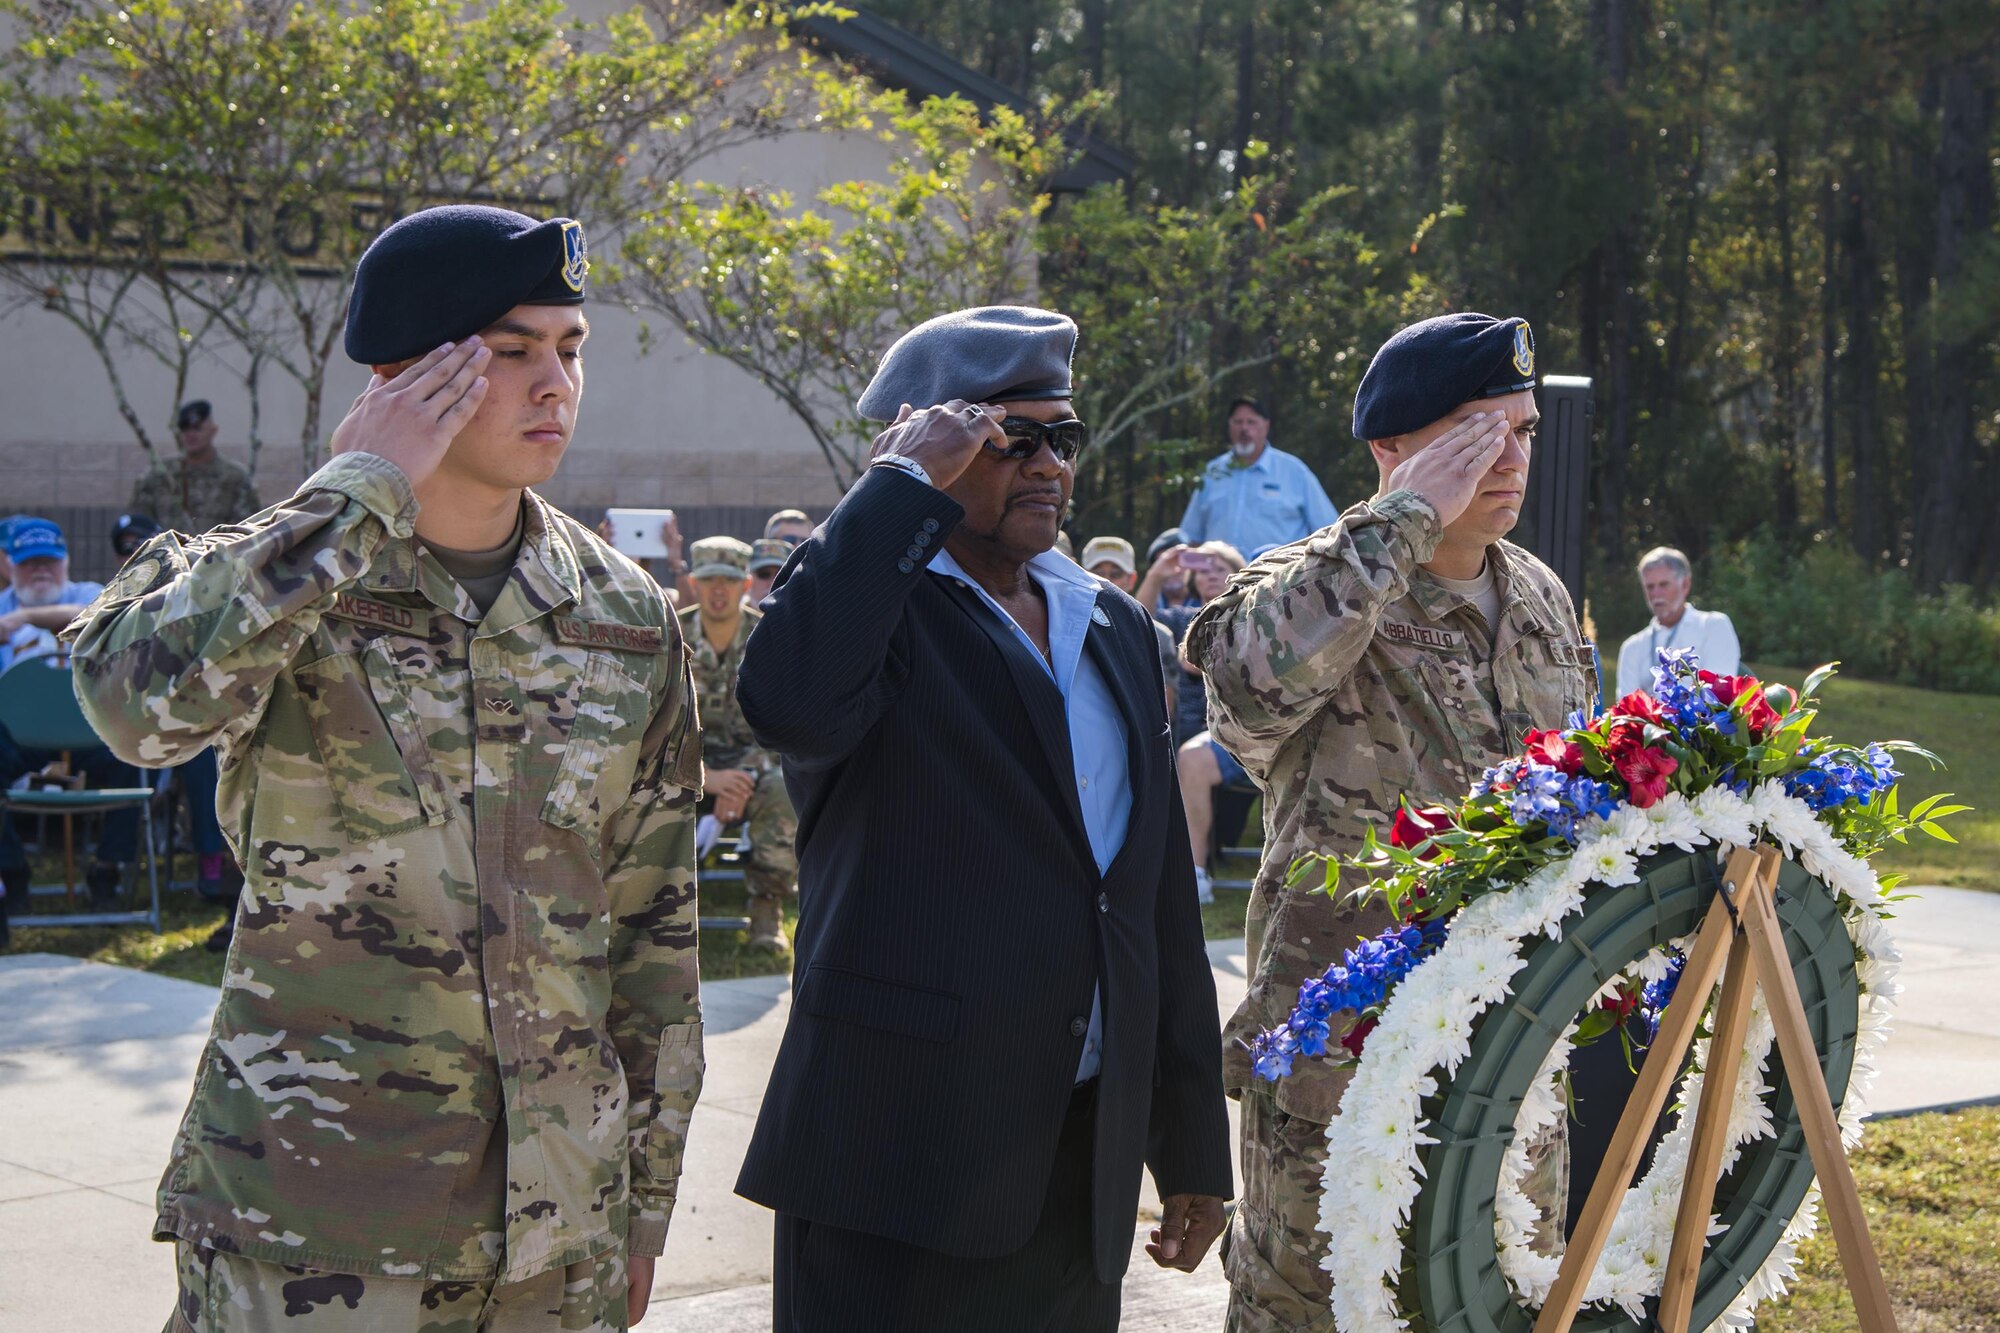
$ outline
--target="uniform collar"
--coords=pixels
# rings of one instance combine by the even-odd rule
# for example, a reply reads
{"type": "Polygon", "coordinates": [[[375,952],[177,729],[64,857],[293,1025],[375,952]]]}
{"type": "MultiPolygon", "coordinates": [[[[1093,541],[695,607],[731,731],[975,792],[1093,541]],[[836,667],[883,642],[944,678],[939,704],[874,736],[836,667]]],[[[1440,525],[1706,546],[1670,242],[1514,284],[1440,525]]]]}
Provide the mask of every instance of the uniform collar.
{"type": "Polygon", "coordinates": [[[524,492],[523,543],[508,581],[482,621],[471,598],[414,537],[391,539],[360,583],[369,591],[419,593],[438,609],[479,626],[478,638],[511,631],[546,613],[577,602],[581,592],[580,564],[552,506],[531,490],[524,492]]]}
{"type": "MultiPolygon", "coordinates": [[[[1526,634],[1550,631],[1540,599],[1533,591],[1518,554],[1502,541],[1487,547],[1487,557],[1500,598],[1501,612],[1495,635],[1495,652],[1503,652],[1526,634]]],[[[1473,605],[1470,600],[1442,586],[1428,571],[1419,567],[1410,581],[1410,595],[1428,619],[1437,624],[1453,611],[1473,605]]]]}

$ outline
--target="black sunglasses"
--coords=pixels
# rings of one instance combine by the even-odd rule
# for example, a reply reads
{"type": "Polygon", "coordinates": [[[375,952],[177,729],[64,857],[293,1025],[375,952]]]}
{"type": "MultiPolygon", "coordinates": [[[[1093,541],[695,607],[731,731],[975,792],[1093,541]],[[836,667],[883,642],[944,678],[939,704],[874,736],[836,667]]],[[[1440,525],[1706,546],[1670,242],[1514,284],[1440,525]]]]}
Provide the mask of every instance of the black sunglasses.
{"type": "Polygon", "coordinates": [[[1009,415],[999,423],[1008,443],[1003,450],[989,444],[985,447],[1001,459],[1016,460],[1034,457],[1046,443],[1059,461],[1066,463],[1072,462],[1089,442],[1089,428],[1082,420],[1072,419],[1049,423],[1030,418],[1009,415]]]}

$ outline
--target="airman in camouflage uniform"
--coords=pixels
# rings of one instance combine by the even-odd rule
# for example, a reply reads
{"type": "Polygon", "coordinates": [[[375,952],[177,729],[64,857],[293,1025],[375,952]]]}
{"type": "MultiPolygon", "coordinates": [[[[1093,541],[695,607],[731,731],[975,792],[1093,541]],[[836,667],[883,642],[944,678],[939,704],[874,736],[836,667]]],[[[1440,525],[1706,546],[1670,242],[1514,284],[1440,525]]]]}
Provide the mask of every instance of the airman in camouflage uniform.
{"type": "MultiPolygon", "coordinates": [[[[219,812],[246,877],[214,1024],[160,1192],[155,1235],[179,1243],[181,1291],[172,1333],[354,1328],[493,1329],[627,1328],[627,1270],[648,1289],[676,1198],[687,1128],[703,1077],[693,840],[701,745],[680,626],[651,578],[518,480],[554,471],[581,393],[582,315],[519,284],[469,339],[398,368],[397,351],[364,356],[378,374],[334,436],[334,458],[285,501],[239,526],[152,538],[73,627],[77,691],[92,722],[120,755],[157,768],[212,743],[222,759],[219,812]],[[435,525],[486,513],[473,499],[512,497],[511,566],[454,577],[435,525]]],[[[558,263],[570,245],[552,224],[481,208],[425,238],[402,265],[558,263]]]]}
{"type": "Polygon", "coordinates": [[[762,613],[741,601],[753,547],[731,537],[714,537],[695,542],[691,548],[691,574],[698,602],[679,613],[682,635],[691,648],[694,683],[701,710],[703,760],[709,788],[705,803],[726,826],[740,819],[750,846],[743,862],[753,945],[782,950],[789,947],[782,928],[782,901],[797,890],[796,817],[776,758],[759,746],[737,702],[736,679],[744,648],[762,613]],[[731,774],[745,775],[749,792],[739,800],[726,787],[731,774]],[[727,645],[718,650],[714,637],[725,635],[727,645]],[[717,614],[720,607],[734,607],[733,613],[717,614]]]}
{"type": "Polygon", "coordinates": [[[245,466],[217,454],[214,443],[217,428],[208,402],[196,399],[183,405],[176,417],[176,437],[182,452],[177,458],[157,457],[135,485],[128,510],[152,517],[163,527],[195,535],[222,524],[239,522],[264,507],[245,466]]]}
{"type": "MultiPolygon", "coordinates": [[[[1359,938],[1379,934],[1393,922],[1379,901],[1357,911],[1338,898],[1284,887],[1288,868],[1301,856],[1336,858],[1357,853],[1371,824],[1384,836],[1402,797],[1421,803],[1461,798],[1485,768],[1517,750],[1527,729],[1557,725],[1594,696],[1592,659],[1561,581],[1527,551],[1499,538],[1517,519],[1534,417],[1531,358],[1525,384],[1491,395],[1483,367],[1470,383],[1444,372],[1442,405],[1400,428],[1370,435],[1384,476],[1381,492],[1306,539],[1267,554],[1239,572],[1190,627],[1185,652],[1208,676],[1210,727],[1264,790],[1264,854],[1247,910],[1246,948],[1254,969],[1246,998],[1225,1028],[1224,1078],[1242,1108],[1242,1194],[1223,1259],[1233,1289],[1227,1325],[1234,1333],[1331,1332],[1326,1236],[1317,1230],[1326,1133],[1349,1077],[1326,1061],[1302,1059],[1276,1084],[1254,1078],[1245,1044],[1286,1019],[1303,979],[1320,974],[1359,938]],[[1455,546],[1461,558],[1483,547],[1494,616],[1430,569],[1455,546]],[[1462,481],[1441,475],[1455,461],[1462,481]]],[[[1564,1180],[1559,1140],[1536,1153],[1529,1194],[1558,1220],[1564,1180]]],[[[1343,874],[1341,896],[1362,881],[1343,874]]]]}

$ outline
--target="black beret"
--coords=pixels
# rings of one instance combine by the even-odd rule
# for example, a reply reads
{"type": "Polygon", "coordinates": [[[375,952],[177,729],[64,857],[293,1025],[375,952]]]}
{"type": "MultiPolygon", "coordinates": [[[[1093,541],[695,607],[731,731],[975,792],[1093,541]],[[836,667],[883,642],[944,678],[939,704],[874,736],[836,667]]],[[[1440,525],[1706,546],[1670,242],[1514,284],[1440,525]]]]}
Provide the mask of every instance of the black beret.
{"type": "Polygon", "coordinates": [[[400,219],[378,235],[358,263],[345,326],[344,346],[349,359],[365,365],[391,364],[423,355],[447,341],[456,342],[488,328],[514,306],[525,304],[581,305],[589,263],[582,224],[564,217],[540,221],[510,210],[481,205],[452,205],[426,209],[400,219]]]}
{"type": "Polygon", "coordinates": [[[1357,440],[1383,440],[1421,430],[1468,401],[1534,389],[1539,383],[1532,330],[1524,318],[1498,319],[1471,311],[1427,319],[1397,332],[1376,353],[1357,390],[1352,429],[1357,440]]]}
{"type": "Polygon", "coordinates": [[[1071,365],[1077,338],[1077,326],[1067,316],[1033,307],[991,306],[958,311],[925,321],[899,338],[884,355],[877,372],[856,405],[863,419],[892,421],[904,402],[919,410],[955,399],[976,403],[1070,398],[1072,390],[1071,365]]]}

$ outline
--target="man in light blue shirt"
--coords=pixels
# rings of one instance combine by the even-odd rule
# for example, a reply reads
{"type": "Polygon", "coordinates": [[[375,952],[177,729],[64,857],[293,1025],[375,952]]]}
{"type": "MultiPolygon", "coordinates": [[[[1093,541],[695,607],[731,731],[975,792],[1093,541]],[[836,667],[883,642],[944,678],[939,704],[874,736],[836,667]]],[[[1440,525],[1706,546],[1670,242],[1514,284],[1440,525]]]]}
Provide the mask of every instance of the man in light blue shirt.
{"type": "Polygon", "coordinates": [[[1259,401],[1240,397],[1231,403],[1228,420],[1230,451],[1209,461],[1180,525],[1190,546],[1214,539],[1224,541],[1244,552],[1291,543],[1335,522],[1338,512],[1314,474],[1302,460],[1269,444],[1270,416],[1259,401]]]}

